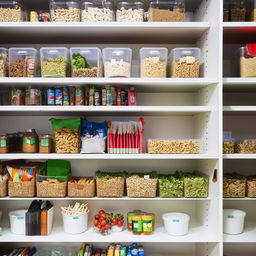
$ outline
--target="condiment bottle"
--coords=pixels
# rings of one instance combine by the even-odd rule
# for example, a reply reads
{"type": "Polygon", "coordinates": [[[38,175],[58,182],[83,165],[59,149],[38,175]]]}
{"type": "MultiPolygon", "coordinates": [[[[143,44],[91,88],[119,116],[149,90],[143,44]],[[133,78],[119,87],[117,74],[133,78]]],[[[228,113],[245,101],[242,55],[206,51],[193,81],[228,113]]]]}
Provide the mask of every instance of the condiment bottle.
{"type": "Polygon", "coordinates": [[[132,231],[134,235],[138,235],[142,234],[143,230],[143,225],[142,216],[140,215],[134,215],[136,216],[132,216],[132,231]]]}
{"type": "Polygon", "coordinates": [[[128,231],[130,231],[131,233],[132,229],[132,216],[136,216],[138,214],[134,212],[130,212],[128,213],[127,214],[127,227],[128,231]]]}

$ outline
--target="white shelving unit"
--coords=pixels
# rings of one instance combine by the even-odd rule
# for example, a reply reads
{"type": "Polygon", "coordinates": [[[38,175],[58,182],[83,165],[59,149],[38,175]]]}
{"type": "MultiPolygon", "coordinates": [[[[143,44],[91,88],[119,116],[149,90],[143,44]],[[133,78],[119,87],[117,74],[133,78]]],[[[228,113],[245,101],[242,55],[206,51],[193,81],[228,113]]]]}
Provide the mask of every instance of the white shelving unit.
{"type": "MultiPolygon", "coordinates": [[[[102,48],[109,46],[120,46],[133,48],[133,63],[132,78],[123,79],[117,78],[0,78],[0,92],[6,99],[9,88],[17,87],[23,88],[29,85],[41,88],[49,86],[78,85],[96,85],[100,87],[106,84],[128,86],[134,86],[138,92],[138,107],[54,107],[46,106],[26,107],[10,106],[6,103],[0,106],[0,133],[8,133],[34,127],[39,134],[52,132],[48,118],[57,117],[83,116],[93,121],[106,120],[127,120],[136,119],[141,116],[145,117],[145,139],[161,137],[200,139],[201,145],[201,154],[154,155],[145,153],[139,155],[79,154],[1,154],[1,160],[14,159],[42,160],[49,159],[67,159],[71,162],[73,174],[77,176],[93,175],[98,170],[119,171],[125,169],[129,172],[155,170],[165,174],[172,173],[177,170],[192,171],[196,169],[209,176],[209,197],[197,199],[187,198],[151,198],[86,198],[82,201],[88,201],[91,215],[88,223],[92,223],[93,214],[100,209],[118,210],[124,213],[137,208],[156,213],[157,231],[151,236],[135,236],[125,231],[120,234],[115,234],[105,237],[99,235],[90,230],[78,236],[71,236],[63,232],[59,207],[82,199],[74,198],[50,198],[55,207],[54,227],[51,235],[43,237],[16,236],[10,233],[7,215],[10,210],[27,207],[33,198],[0,198],[0,207],[4,215],[4,235],[0,237],[0,246],[9,244],[47,246],[63,243],[78,247],[80,242],[89,242],[98,245],[111,242],[142,242],[146,250],[146,256],[166,255],[195,256],[223,256],[222,221],[222,31],[222,1],[210,0],[186,0],[188,21],[181,23],[87,23],[0,23],[0,45],[6,48],[16,46],[22,47],[29,46],[39,48],[43,46],[96,46],[102,48]],[[142,47],[153,47],[164,46],[170,50],[176,47],[186,46],[200,47],[202,52],[202,77],[193,79],[172,78],[156,79],[138,78],[139,59],[138,50],[142,47]],[[179,211],[188,213],[192,217],[189,235],[178,237],[168,236],[163,229],[162,214],[170,211],[179,211]],[[213,174],[217,174],[217,181],[213,180],[213,174]]],[[[37,0],[36,6],[45,6],[46,0],[37,0]]],[[[27,6],[33,6],[33,1],[23,0],[27,6]]]]}

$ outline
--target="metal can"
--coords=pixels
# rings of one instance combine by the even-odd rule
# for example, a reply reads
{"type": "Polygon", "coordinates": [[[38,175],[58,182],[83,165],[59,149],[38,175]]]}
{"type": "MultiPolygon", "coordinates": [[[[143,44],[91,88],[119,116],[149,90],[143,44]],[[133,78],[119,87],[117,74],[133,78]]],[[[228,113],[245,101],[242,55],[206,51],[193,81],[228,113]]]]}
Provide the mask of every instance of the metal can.
{"type": "Polygon", "coordinates": [[[101,94],[102,98],[101,96],[102,100],[101,99],[102,102],[102,106],[106,106],[106,96],[107,98],[106,92],[106,88],[102,88],[102,93],[101,94]]]}
{"type": "Polygon", "coordinates": [[[130,231],[131,233],[132,229],[132,217],[137,215],[138,214],[134,212],[130,212],[128,213],[127,214],[127,227],[128,231],[130,231]]]}
{"type": "Polygon", "coordinates": [[[75,94],[76,101],[76,105],[84,105],[85,101],[84,103],[84,89],[80,87],[76,87],[76,96],[75,94]]]}
{"type": "Polygon", "coordinates": [[[100,91],[96,90],[94,94],[94,102],[95,106],[100,106],[101,104],[101,102],[100,91]]]}
{"type": "Polygon", "coordinates": [[[112,105],[117,105],[117,95],[115,87],[111,87],[112,102],[112,105]]]}
{"type": "Polygon", "coordinates": [[[76,93],[76,88],[75,87],[71,87],[69,90],[70,101],[70,105],[74,106],[76,102],[76,95],[75,97],[76,93]]]}
{"type": "Polygon", "coordinates": [[[55,92],[54,87],[48,87],[47,90],[47,105],[55,105],[55,92]]]}
{"type": "Polygon", "coordinates": [[[108,87],[106,89],[106,105],[108,106],[112,106],[112,96],[111,89],[112,88],[108,87]]]}
{"type": "Polygon", "coordinates": [[[90,106],[94,106],[94,101],[95,87],[91,87],[89,90],[89,104],[90,106]]]}
{"type": "Polygon", "coordinates": [[[69,87],[63,87],[63,105],[68,106],[70,105],[69,89],[69,87]]]}
{"type": "Polygon", "coordinates": [[[63,105],[63,93],[62,88],[56,88],[55,91],[55,105],[63,105]]]}
{"type": "Polygon", "coordinates": [[[85,89],[85,105],[89,105],[89,88],[88,85],[85,89]]]}
{"type": "Polygon", "coordinates": [[[121,86],[116,86],[117,96],[116,100],[116,104],[117,106],[121,106],[121,86]]]}
{"type": "Polygon", "coordinates": [[[126,91],[122,90],[121,93],[121,105],[123,106],[127,105],[126,102],[127,101],[126,96],[127,98],[126,93],[127,95],[126,91]]]}

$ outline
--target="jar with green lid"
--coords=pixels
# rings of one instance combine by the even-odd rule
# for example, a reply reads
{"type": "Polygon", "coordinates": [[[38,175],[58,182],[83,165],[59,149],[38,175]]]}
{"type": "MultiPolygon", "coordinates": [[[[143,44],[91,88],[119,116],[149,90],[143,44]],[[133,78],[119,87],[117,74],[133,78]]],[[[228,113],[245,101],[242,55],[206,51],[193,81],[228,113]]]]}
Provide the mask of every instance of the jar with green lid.
{"type": "Polygon", "coordinates": [[[153,232],[153,216],[149,214],[145,215],[143,215],[141,216],[143,223],[143,234],[146,235],[151,235],[153,232]]]}
{"type": "Polygon", "coordinates": [[[38,136],[35,130],[36,129],[29,129],[24,133],[23,137],[22,152],[25,153],[37,153],[38,151],[38,136]]]}
{"type": "Polygon", "coordinates": [[[132,216],[132,231],[134,235],[138,235],[142,234],[143,230],[143,225],[142,216],[140,215],[134,215],[136,216],[132,216]]]}
{"type": "Polygon", "coordinates": [[[39,138],[39,153],[51,153],[52,145],[52,136],[50,135],[40,135],[39,138]]]}
{"type": "Polygon", "coordinates": [[[8,146],[8,137],[5,135],[0,135],[0,154],[2,154],[9,153],[8,146]]]}

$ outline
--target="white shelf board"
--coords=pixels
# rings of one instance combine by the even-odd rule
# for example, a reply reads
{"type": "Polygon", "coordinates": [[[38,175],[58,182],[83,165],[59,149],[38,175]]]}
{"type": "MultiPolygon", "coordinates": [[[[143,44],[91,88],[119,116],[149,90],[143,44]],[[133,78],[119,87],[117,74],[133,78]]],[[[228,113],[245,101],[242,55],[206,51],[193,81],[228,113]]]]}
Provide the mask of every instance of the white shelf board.
{"type": "Polygon", "coordinates": [[[244,114],[248,115],[249,113],[249,115],[256,114],[256,106],[224,106],[223,109],[225,115],[240,115],[244,114]]]}
{"type": "Polygon", "coordinates": [[[216,79],[202,78],[105,78],[101,77],[97,78],[73,78],[69,77],[65,78],[45,78],[39,77],[35,78],[0,78],[0,82],[1,86],[6,86],[25,87],[29,84],[30,85],[42,87],[40,86],[50,86],[71,85],[92,85],[103,86],[107,84],[116,85],[129,86],[133,86],[139,91],[158,92],[181,91],[197,91],[197,90],[212,84],[216,84],[218,83],[216,79]]]}
{"type": "Polygon", "coordinates": [[[133,42],[162,43],[166,42],[170,43],[174,42],[184,43],[186,42],[195,43],[202,35],[206,31],[210,28],[210,22],[125,22],[73,22],[69,23],[61,22],[38,23],[24,22],[7,22],[5,23],[0,23],[1,43],[8,43],[14,42],[27,43],[42,43],[42,38],[48,42],[46,43],[58,43],[62,41],[74,43],[79,42],[93,43],[98,42],[113,43],[113,41],[121,43],[133,42]]]}
{"type": "Polygon", "coordinates": [[[29,154],[17,153],[19,154],[11,153],[9,154],[0,154],[0,159],[38,159],[36,160],[43,159],[67,159],[96,160],[100,159],[107,160],[120,160],[124,159],[131,160],[145,160],[149,159],[154,160],[161,160],[166,159],[164,160],[179,159],[217,159],[219,158],[217,154],[216,155],[212,154],[146,154],[148,153],[140,154],[58,154],[54,153],[48,154],[38,154],[40,153],[29,154]]]}
{"type": "Polygon", "coordinates": [[[95,232],[92,228],[84,233],[75,235],[71,235],[64,232],[62,227],[53,228],[52,233],[48,236],[29,236],[17,235],[13,234],[8,230],[4,230],[4,234],[1,238],[1,242],[63,242],[85,242],[89,243],[98,242],[112,243],[110,242],[120,243],[129,242],[127,243],[138,242],[157,242],[162,243],[167,242],[171,243],[184,242],[220,242],[221,238],[217,236],[212,234],[206,227],[199,227],[194,225],[194,227],[190,228],[188,235],[182,236],[171,236],[167,234],[163,227],[156,228],[155,232],[151,235],[134,235],[126,230],[125,231],[113,233],[107,236],[103,236],[95,232]]]}
{"type": "Polygon", "coordinates": [[[240,154],[237,153],[233,154],[223,154],[223,159],[256,159],[256,154],[240,154]]]}
{"type": "Polygon", "coordinates": [[[125,116],[130,115],[163,115],[195,115],[201,113],[210,112],[214,108],[207,106],[0,106],[0,116],[3,115],[37,115],[35,116],[42,115],[59,115],[60,113],[69,114],[80,114],[93,115],[97,114],[104,115],[121,115],[125,116]]]}
{"type": "Polygon", "coordinates": [[[234,77],[231,77],[227,78],[223,78],[223,86],[225,91],[256,91],[256,78],[246,78],[234,77]]]}
{"type": "Polygon", "coordinates": [[[250,198],[246,197],[244,198],[223,198],[224,201],[255,201],[256,199],[256,198],[250,198]]]}

